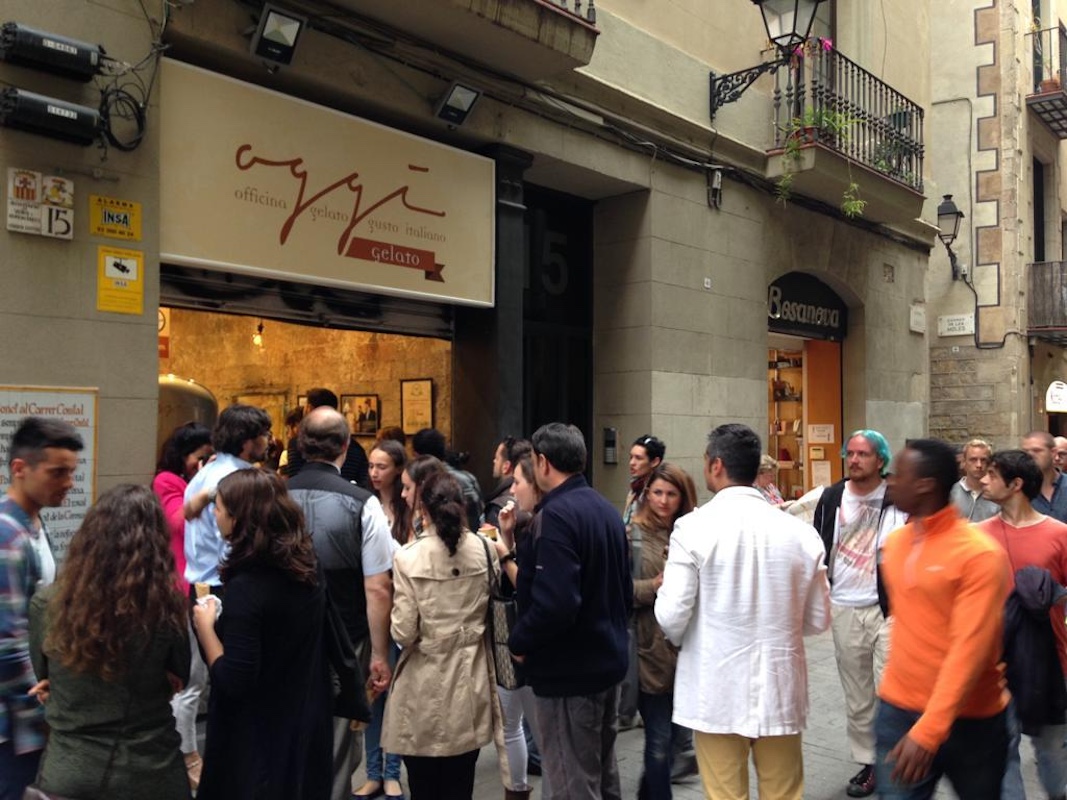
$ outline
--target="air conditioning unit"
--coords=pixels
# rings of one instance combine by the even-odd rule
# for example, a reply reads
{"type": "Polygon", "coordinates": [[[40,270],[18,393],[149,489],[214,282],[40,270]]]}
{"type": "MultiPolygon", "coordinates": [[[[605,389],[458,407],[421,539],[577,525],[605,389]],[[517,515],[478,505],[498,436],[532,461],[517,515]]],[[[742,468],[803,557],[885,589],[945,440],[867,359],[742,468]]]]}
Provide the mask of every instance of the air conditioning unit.
{"type": "Polygon", "coordinates": [[[89,145],[97,141],[103,130],[101,116],[95,109],[15,88],[0,90],[0,125],[83,145],[89,145]]]}

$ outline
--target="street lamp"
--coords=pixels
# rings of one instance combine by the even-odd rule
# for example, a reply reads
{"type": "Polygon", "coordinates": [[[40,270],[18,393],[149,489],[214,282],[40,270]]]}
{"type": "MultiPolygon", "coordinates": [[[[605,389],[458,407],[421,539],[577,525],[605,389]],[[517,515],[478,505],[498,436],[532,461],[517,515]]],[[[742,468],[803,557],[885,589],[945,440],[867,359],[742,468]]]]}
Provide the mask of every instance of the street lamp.
{"type": "Polygon", "coordinates": [[[737,100],[761,75],[775,71],[790,60],[796,48],[802,45],[809,38],[819,4],[826,0],[752,0],[760,9],[768,38],[774,45],[778,54],[777,58],[748,69],[720,76],[710,72],[710,112],[712,120],[717,109],[723,105],[737,100]]]}
{"type": "Polygon", "coordinates": [[[940,239],[945,246],[950,259],[953,280],[958,280],[960,276],[960,270],[957,257],[951,246],[957,237],[964,214],[953,201],[951,194],[946,194],[938,207],[937,212],[940,239]]]}

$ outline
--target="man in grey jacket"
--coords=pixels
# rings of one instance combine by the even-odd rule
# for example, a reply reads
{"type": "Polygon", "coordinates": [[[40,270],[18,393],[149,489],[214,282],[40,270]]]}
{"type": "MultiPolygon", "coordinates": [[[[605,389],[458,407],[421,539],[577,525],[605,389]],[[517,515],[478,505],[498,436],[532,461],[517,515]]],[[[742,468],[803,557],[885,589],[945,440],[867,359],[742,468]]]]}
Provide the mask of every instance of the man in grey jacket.
{"type": "MultiPolygon", "coordinates": [[[[369,639],[369,675],[373,690],[380,692],[388,688],[391,678],[388,656],[392,587],[391,576],[393,541],[381,504],[373,494],[343,479],[340,473],[350,442],[350,428],[343,415],[334,409],[323,407],[312,410],[303,420],[298,433],[299,447],[306,460],[298,473],[289,479],[288,489],[296,504],[301,505],[318,559],[323,568],[330,597],[345,624],[354,646],[367,667],[367,644],[369,639]]],[[[346,800],[351,794],[351,778],[362,757],[362,735],[351,730],[349,720],[334,718],[334,768],[332,800],[346,800]]]]}

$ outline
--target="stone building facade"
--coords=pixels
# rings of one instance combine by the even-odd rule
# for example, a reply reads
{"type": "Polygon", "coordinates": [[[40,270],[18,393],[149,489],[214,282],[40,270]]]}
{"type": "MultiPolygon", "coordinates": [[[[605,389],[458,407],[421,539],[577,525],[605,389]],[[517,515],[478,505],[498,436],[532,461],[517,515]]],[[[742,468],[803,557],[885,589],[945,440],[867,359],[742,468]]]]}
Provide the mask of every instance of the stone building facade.
{"type": "Polygon", "coordinates": [[[940,245],[932,256],[926,290],[930,301],[931,434],[958,442],[980,435],[998,446],[1013,446],[1031,429],[1060,429],[1056,414],[1048,414],[1043,400],[1050,382],[1063,379],[1061,332],[1065,322],[1059,291],[1063,254],[1063,173],[1060,166],[1061,140],[1067,133],[1057,121],[1067,104],[1061,85],[1063,66],[1062,4],[1054,1],[994,2],[949,2],[931,6],[931,35],[943,43],[942,70],[934,79],[930,119],[932,197],[949,193],[965,216],[954,249],[962,266],[962,277],[953,280],[948,254],[940,245]],[[1040,85],[1045,78],[1056,78],[1055,90],[1045,91],[1040,85]]]}
{"type": "MultiPolygon", "coordinates": [[[[759,80],[738,100],[714,110],[709,106],[709,77],[752,67],[770,56],[757,7],[745,0],[731,0],[731,11],[705,0],[650,5],[639,0],[607,0],[583,4],[504,0],[477,4],[425,0],[414,18],[407,4],[370,0],[295,0],[285,5],[310,19],[290,66],[271,70],[249,52],[248,30],[259,19],[260,2],[216,0],[152,4],[147,21],[137,0],[50,3],[10,0],[6,16],[78,39],[102,42],[114,57],[136,64],[161,31],[167,57],[261,87],[493,160],[495,167],[494,295],[491,307],[424,301],[435,335],[451,342],[449,426],[457,447],[487,455],[494,440],[555,417],[579,423],[587,433],[593,483],[620,503],[627,489],[626,450],[637,436],[651,432],[667,441],[669,458],[699,476],[705,435],[717,423],[742,420],[767,436],[778,400],[768,374],[769,348],[803,350],[819,330],[785,340],[768,313],[768,286],[796,273],[847,305],[847,329],[836,333],[833,386],[815,451],[802,442],[816,410],[791,411],[799,438],[791,453],[805,487],[817,481],[808,462],[824,461],[840,474],[839,449],[846,431],[869,426],[885,431],[894,444],[926,432],[930,377],[925,326],[927,279],[936,203],[924,202],[938,147],[921,127],[936,92],[929,65],[929,0],[874,5],[828,0],[820,10],[821,59],[846,68],[910,110],[867,108],[839,83],[818,88],[845,117],[849,135],[804,145],[790,202],[774,198],[788,130],[817,95],[787,96],[786,78],[804,57],[759,80]],[[483,94],[462,126],[447,126],[433,112],[453,80],[473,86],[483,94]],[[867,208],[851,220],[840,211],[842,188],[855,182],[867,208]],[[618,464],[607,458],[605,428],[617,431],[618,464]],[[876,154],[889,142],[892,165],[876,154]]],[[[80,196],[114,194],[144,204],[144,313],[119,317],[95,308],[95,261],[101,240],[79,226],[70,244],[0,234],[0,261],[12,265],[0,305],[0,330],[9,342],[47,327],[38,347],[12,354],[1,371],[4,384],[99,386],[99,485],[148,477],[152,469],[157,375],[156,306],[182,304],[177,279],[198,283],[202,308],[226,270],[169,264],[159,245],[169,165],[161,160],[159,100],[169,89],[158,75],[143,140],[136,152],[107,154],[0,128],[0,158],[4,165],[74,175],[80,196]]],[[[4,81],[92,103],[94,90],[19,67],[0,64],[4,81]]],[[[362,287],[357,301],[418,317],[420,300],[393,307],[388,293],[362,287]]],[[[804,375],[805,396],[815,397],[827,377],[810,368],[804,375]]],[[[244,312],[284,318],[281,304],[244,307],[244,312]]],[[[488,483],[488,456],[471,467],[488,483]]]]}

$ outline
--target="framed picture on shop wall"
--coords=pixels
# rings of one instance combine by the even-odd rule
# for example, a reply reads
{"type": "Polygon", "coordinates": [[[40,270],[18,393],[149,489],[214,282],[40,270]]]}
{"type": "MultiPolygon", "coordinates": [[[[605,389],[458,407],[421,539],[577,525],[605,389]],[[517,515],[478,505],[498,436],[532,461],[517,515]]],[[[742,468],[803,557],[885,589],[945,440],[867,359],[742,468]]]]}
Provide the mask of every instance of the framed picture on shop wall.
{"type": "Polygon", "coordinates": [[[415,434],[421,429],[433,427],[433,389],[432,378],[401,380],[401,411],[402,427],[405,433],[409,435],[415,434]]]}
{"type": "Polygon", "coordinates": [[[381,412],[378,394],[341,394],[340,399],[341,412],[346,417],[353,433],[358,436],[376,436],[380,427],[380,416],[381,412]]]}

